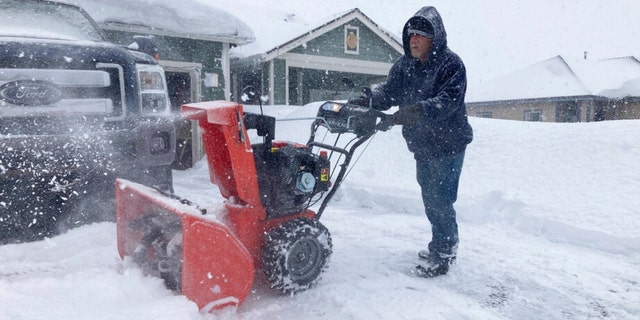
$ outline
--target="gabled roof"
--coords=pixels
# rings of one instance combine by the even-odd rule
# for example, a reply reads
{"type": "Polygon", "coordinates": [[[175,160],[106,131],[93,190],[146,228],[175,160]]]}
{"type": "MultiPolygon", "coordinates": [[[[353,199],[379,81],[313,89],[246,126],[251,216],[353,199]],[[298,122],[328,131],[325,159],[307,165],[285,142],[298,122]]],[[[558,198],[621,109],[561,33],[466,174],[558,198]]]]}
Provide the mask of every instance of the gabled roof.
{"type": "Polygon", "coordinates": [[[589,88],[590,92],[594,95],[603,96],[610,98],[621,98],[627,96],[633,96],[640,97],[640,66],[640,60],[636,57],[628,56],[594,61],[593,65],[582,65],[580,62],[585,60],[578,60],[572,64],[572,67],[585,85],[589,88]]]}
{"type": "Polygon", "coordinates": [[[640,60],[633,56],[599,60],[573,59],[558,55],[491,81],[487,82],[476,88],[468,91],[467,102],[473,102],[528,99],[535,99],[553,97],[588,96],[602,96],[610,98],[620,98],[626,96],[640,96],[640,60]]]}
{"type": "Polygon", "coordinates": [[[359,20],[391,46],[400,52],[403,52],[402,46],[399,40],[390,33],[382,28],[363,13],[358,8],[354,8],[346,12],[335,14],[327,18],[317,20],[313,22],[303,21],[299,21],[295,16],[291,16],[265,23],[265,21],[249,23],[256,32],[258,38],[253,43],[232,49],[232,55],[242,58],[246,57],[259,56],[261,61],[268,61],[322,35],[351,20],[356,18],[359,20]]]}
{"type": "Polygon", "coordinates": [[[155,0],[151,2],[146,0],[57,0],[74,4],[84,8],[103,29],[177,37],[230,43],[239,45],[249,43],[255,39],[253,32],[244,22],[225,11],[191,0],[176,1],[172,0],[155,0]]]}

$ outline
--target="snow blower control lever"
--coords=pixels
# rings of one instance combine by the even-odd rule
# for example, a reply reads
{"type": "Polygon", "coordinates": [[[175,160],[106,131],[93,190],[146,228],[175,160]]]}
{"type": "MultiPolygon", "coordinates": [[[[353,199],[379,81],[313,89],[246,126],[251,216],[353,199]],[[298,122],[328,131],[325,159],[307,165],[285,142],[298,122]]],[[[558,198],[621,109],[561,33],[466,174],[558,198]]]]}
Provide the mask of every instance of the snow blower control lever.
{"type": "Polygon", "coordinates": [[[334,102],[326,102],[320,106],[317,115],[318,120],[318,125],[325,127],[332,133],[352,133],[359,137],[367,137],[373,135],[376,130],[377,119],[386,116],[386,114],[371,108],[334,102]]]}
{"type": "Polygon", "coordinates": [[[354,154],[357,149],[383,127],[387,127],[388,115],[378,110],[366,107],[355,105],[329,101],[322,104],[319,108],[316,119],[312,125],[311,134],[307,145],[312,148],[315,147],[328,150],[342,154],[344,158],[340,164],[340,169],[337,175],[333,180],[333,186],[323,200],[316,214],[316,219],[320,218],[324,210],[344,179],[354,154]],[[350,146],[339,147],[335,145],[330,145],[316,141],[316,133],[320,127],[325,127],[330,133],[339,135],[346,133],[355,135],[355,139],[350,146]]]}
{"type": "Polygon", "coordinates": [[[224,203],[204,210],[188,201],[124,179],[117,179],[115,185],[118,250],[122,258],[129,257],[147,273],[161,277],[170,289],[183,294],[205,312],[229,306],[238,306],[246,299],[253,285],[255,270],[262,270],[271,287],[282,294],[291,294],[308,289],[318,282],[320,274],[326,269],[332,250],[332,241],[328,230],[319,220],[320,215],[341,183],[356,148],[377,132],[376,123],[384,118],[384,113],[367,108],[329,102],[320,107],[307,144],[275,141],[275,118],[260,114],[244,113],[242,104],[225,101],[215,101],[182,105],[182,117],[199,122],[209,170],[210,181],[218,187],[224,203]],[[321,127],[337,135],[348,134],[356,135],[349,148],[315,141],[316,132],[321,127]],[[335,178],[331,175],[331,156],[334,152],[344,155],[339,172],[335,178]],[[255,129],[263,141],[251,144],[247,130],[255,129]],[[316,213],[309,208],[318,202],[326,191],[328,192],[316,213]]]}

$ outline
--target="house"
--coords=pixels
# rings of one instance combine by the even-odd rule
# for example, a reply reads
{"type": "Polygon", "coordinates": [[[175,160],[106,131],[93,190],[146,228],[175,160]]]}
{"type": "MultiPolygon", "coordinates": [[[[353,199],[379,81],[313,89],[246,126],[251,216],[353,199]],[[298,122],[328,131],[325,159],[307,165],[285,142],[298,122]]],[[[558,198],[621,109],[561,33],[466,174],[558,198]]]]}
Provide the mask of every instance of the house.
{"type": "MultiPolygon", "coordinates": [[[[231,49],[232,92],[235,100],[241,101],[248,91],[260,92],[267,100],[269,104],[302,105],[312,101],[335,99],[345,99],[354,94],[358,94],[359,88],[384,81],[394,61],[403,54],[403,48],[399,40],[383,29],[357,8],[334,15],[315,24],[301,23],[295,15],[284,16],[269,22],[268,28],[263,37],[258,36],[255,42],[231,49]]],[[[255,27],[259,32],[264,30],[264,24],[255,27]]]]}
{"type": "Polygon", "coordinates": [[[558,55],[487,83],[467,95],[467,108],[470,116],[529,121],[562,122],[584,122],[621,119],[640,119],[640,60],[633,56],[598,60],[590,60],[585,58],[573,59],[558,55]]]}

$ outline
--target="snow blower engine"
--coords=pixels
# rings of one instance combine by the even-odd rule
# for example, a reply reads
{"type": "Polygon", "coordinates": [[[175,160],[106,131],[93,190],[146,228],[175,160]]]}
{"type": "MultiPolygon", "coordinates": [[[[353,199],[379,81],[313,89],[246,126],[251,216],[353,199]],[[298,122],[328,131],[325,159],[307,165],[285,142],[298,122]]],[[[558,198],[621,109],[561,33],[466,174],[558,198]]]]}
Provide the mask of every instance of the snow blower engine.
{"type": "Polygon", "coordinates": [[[326,269],[332,249],[331,235],[319,218],[343,179],[355,150],[377,131],[376,125],[385,119],[385,114],[368,108],[329,102],[320,107],[311,127],[311,134],[307,144],[275,141],[275,118],[259,114],[244,113],[242,104],[224,101],[183,104],[182,113],[185,118],[198,121],[207,158],[211,182],[217,185],[225,201],[219,206],[204,209],[183,198],[161,192],[124,179],[116,180],[116,211],[119,255],[124,259],[132,261],[149,274],[163,278],[168,288],[181,293],[196,303],[201,310],[208,311],[241,304],[252,288],[256,269],[263,271],[272,288],[284,294],[292,294],[309,288],[316,284],[321,273],[326,269]],[[349,134],[353,136],[347,148],[316,141],[316,131],[324,127],[329,133],[338,135],[349,134]],[[255,129],[262,142],[251,145],[247,131],[255,129]],[[341,154],[334,166],[341,166],[337,175],[332,175],[332,154],[341,154]],[[317,212],[308,208],[322,200],[317,212]]]}
{"type": "MultiPolygon", "coordinates": [[[[331,163],[327,157],[326,152],[319,155],[313,154],[308,146],[301,144],[280,141],[276,142],[266,141],[265,143],[253,145],[253,150],[256,167],[258,174],[258,184],[262,202],[267,212],[267,218],[279,217],[302,211],[308,207],[310,202],[314,196],[329,189],[329,175],[331,163]]],[[[245,123],[252,118],[257,115],[245,114],[245,123]]]]}

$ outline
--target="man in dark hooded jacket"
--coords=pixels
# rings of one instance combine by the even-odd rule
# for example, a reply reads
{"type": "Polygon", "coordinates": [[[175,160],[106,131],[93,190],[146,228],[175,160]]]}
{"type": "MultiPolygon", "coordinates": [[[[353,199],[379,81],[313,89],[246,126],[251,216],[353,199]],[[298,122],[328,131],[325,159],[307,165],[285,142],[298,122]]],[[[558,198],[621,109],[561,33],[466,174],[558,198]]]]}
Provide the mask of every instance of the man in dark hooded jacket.
{"type": "Polygon", "coordinates": [[[450,263],[455,260],[458,242],[458,230],[455,211],[453,205],[457,198],[458,185],[466,147],[472,140],[472,129],[468,122],[464,100],[466,91],[466,69],[460,57],[447,47],[447,37],[441,17],[435,8],[430,6],[422,8],[405,23],[402,34],[404,53],[393,65],[388,75],[386,82],[373,87],[371,98],[360,97],[349,102],[382,110],[386,110],[393,106],[399,106],[398,111],[389,117],[394,125],[402,125],[402,133],[409,149],[415,156],[417,172],[417,180],[421,188],[426,214],[432,226],[432,238],[428,245],[428,250],[421,250],[419,254],[420,262],[415,271],[419,276],[432,277],[448,273],[450,263]]]}

